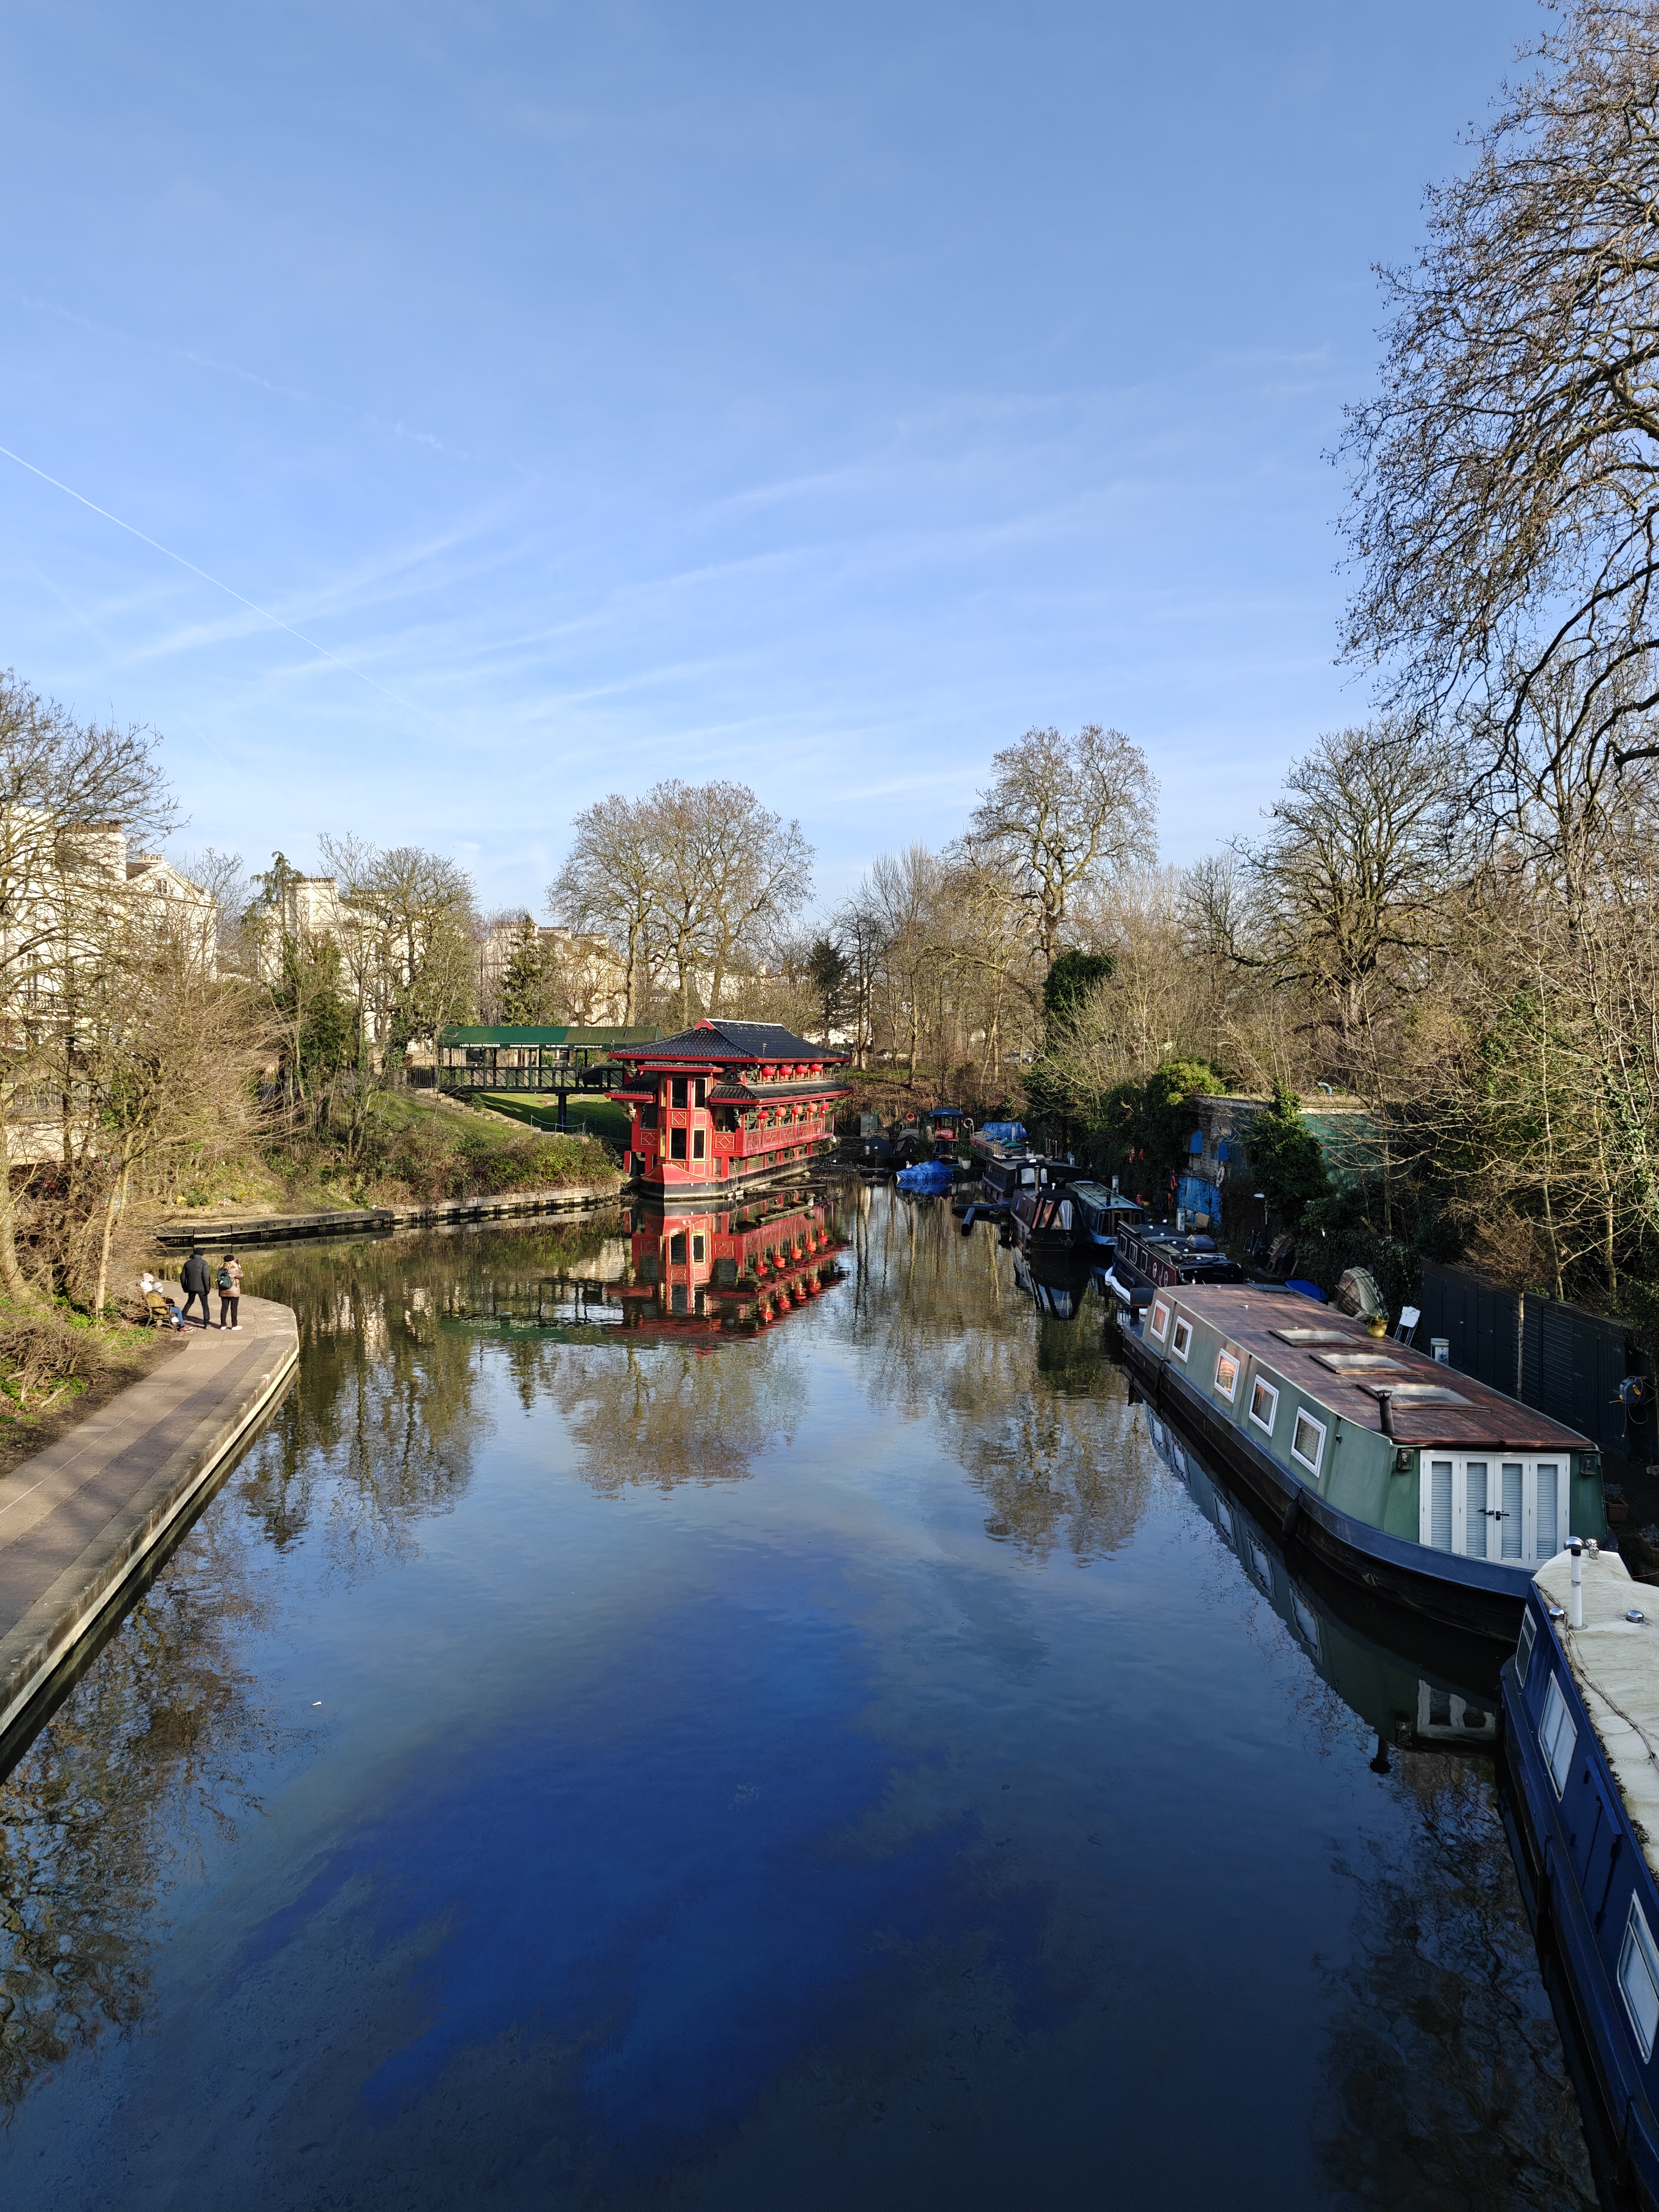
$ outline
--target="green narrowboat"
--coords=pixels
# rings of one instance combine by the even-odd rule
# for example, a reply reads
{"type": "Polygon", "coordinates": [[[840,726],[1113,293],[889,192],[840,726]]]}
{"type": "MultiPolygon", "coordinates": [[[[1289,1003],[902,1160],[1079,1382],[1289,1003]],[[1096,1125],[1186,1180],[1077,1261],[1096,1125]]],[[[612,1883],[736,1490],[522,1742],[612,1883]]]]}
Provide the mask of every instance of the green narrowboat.
{"type": "Polygon", "coordinates": [[[1600,1454],[1589,1440],[1516,1401],[1397,1341],[1370,1337],[1359,1322],[1270,1285],[1182,1284],[1159,1287],[1143,1309],[1120,1309],[1124,1356],[1157,1409],[1176,1415],[1310,1553],[1376,1594],[1446,1625],[1513,1642],[1532,1576],[1574,1535],[1607,1538],[1600,1454]]]}

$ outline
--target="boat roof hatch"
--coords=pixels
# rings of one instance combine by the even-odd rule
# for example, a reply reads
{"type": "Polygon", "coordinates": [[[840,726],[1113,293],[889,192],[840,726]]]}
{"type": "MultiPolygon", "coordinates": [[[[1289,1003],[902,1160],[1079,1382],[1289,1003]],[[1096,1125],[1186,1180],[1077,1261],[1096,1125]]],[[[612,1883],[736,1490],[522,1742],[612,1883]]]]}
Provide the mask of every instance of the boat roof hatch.
{"type": "Polygon", "coordinates": [[[1316,1346],[1352,1346],[1355,1340],[1350,1332],[1328,1328],[1273,1328],[1269,1334],[1282,1341],[1298,1347],[1309,1347],[1316,1346]]]}

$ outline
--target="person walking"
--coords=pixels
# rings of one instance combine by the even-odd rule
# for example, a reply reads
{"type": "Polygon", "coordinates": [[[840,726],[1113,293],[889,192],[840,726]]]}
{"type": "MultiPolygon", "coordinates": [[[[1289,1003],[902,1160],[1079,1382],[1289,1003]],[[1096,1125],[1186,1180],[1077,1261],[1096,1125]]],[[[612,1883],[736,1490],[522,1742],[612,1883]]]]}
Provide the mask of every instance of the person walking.
{"type": "Polygon", "coordinates": [[[239,1312],[241,1269],[233,1253],[226,1253],[217,1272],[216,1285],[220,1296],[220,1328],[240,1331],[239,1312]]]}
{"type": "Polygon", "coordinates": [[[188,1322],[192,1304],[199,1298],[201,1307],[201,1324],[204,1329],[210,1325],[209,1298],[210,1279],[208,1265],[198,1246],[193,1247],[180,1272],[181,1286],[185,1294],[184,1310],[185,1319],[188,1322]]]}

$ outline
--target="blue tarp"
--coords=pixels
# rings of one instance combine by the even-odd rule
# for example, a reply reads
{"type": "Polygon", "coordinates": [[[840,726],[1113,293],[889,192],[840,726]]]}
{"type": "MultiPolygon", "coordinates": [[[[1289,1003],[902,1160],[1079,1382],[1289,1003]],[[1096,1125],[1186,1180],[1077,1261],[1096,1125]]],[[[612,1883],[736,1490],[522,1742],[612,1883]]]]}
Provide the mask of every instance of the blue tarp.
{"type": "Polygon", "coordinates": [[[1025,1144],[1027,1133],[1023,1124],[1017,1121],[988,1121],[981,1125],[978,1133],[988,1140],[1009,1146],[1022,1146],[1025,1144]]]}
{"type": "Polygon", "coordinates": [[[940,1162],[924,1162],[900,1170],[896,1179],[897,1188],[902,1191],[920,1194],[938,1194],[948,1192],[952,1188],[954,1179],[951,1169],[947,1164],[940,1162]]]}

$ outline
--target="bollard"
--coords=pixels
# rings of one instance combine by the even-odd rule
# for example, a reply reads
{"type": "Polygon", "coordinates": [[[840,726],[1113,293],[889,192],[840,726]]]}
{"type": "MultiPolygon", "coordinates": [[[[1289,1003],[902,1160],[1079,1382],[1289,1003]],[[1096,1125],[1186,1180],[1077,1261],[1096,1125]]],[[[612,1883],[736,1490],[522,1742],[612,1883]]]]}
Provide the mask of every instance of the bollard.
{"type": "Polygon", "coordinates": [[[1569,1548],[1571,1562],[1570,1626],[1575,1630],[1583,1626],[1582,1542],[1576,1538],[1570,1540],[1569,1548]]]}

